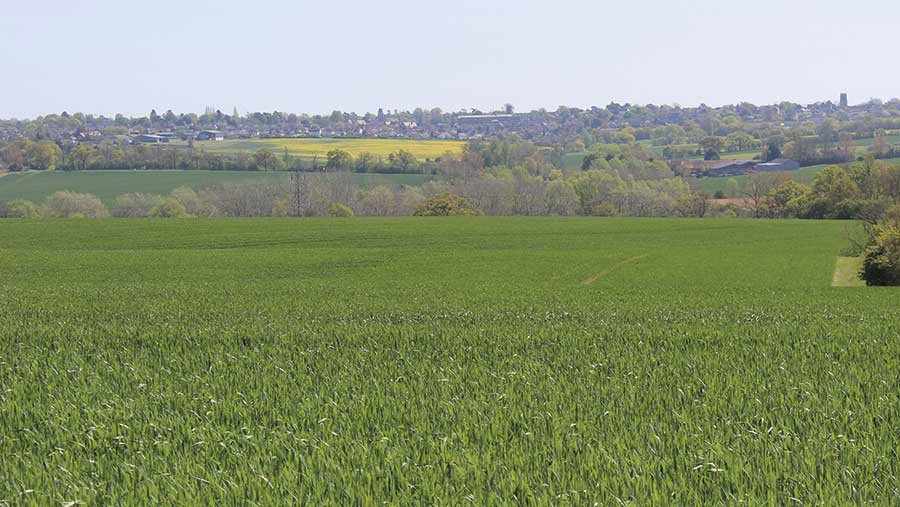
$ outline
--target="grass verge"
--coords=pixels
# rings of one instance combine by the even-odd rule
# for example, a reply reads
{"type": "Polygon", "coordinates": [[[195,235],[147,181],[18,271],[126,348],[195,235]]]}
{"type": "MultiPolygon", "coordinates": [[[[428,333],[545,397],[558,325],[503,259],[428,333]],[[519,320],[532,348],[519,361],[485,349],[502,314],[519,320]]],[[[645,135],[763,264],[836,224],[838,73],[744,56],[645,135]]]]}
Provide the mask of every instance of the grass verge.
{"type": "Polygon", "coordinates": [[[865,282],[858,276],[862,268],[863,261],[863,257],[838,257],[832,281],[832,286],[837,287],[862,287],[866,286],[865,282]]]}

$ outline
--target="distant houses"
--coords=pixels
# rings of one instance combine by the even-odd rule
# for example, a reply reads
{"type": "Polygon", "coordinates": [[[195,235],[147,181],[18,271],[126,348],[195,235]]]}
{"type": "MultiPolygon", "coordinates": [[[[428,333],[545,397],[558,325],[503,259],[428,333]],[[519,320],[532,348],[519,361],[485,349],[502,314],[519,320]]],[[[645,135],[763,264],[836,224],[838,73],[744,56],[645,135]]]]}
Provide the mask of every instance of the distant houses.
{"type": "Polygon", "coordinates": [[[480,127],[495,127],[502,128],[517,127],[523,125],[527,120],[527,115],[508,113],[502,113],[500,114],[478,114],[460,115],[456,116],[456,123],[459,129],[470,129],[480,127]]]}

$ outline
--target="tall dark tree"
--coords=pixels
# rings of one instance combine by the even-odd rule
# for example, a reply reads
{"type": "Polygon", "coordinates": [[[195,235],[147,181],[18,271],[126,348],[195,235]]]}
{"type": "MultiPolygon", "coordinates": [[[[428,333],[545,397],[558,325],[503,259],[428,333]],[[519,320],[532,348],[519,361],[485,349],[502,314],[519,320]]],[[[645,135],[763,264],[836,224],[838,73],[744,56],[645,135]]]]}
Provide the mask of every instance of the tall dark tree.
{"type": "Polygon", "coordinates": [[[782,155],[781,150],[777,142],[769,142],[766,149],[764,153],[764,160],[767,162],[780,158],[782,155]]]}

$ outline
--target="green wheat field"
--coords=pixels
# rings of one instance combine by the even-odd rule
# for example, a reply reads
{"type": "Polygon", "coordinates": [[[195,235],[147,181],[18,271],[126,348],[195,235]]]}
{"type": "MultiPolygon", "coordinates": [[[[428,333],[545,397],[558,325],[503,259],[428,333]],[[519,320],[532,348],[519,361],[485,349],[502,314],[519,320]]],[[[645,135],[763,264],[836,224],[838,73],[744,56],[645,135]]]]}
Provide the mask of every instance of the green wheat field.
{"type": "Polygon", "coordinates": [[[499,504],[644,505],[900,504],[900,290],[831,286],[837,258],[847,246],[845,223],[814,221],[460,217],[445,219],[425,218],[0,221],[0,505],[495,505],[499,504]]]}
{"type": "MultiPolygon", "coordinates": [[[[197,190],[230,183],[275,182],[284,184],[291,176],[286,172],[227,171],[181,170],[87,170],[83,171],[32,171],[0,175],[0,201],[24,199],[40,204],[55,192],[68,190],[93,194],[109,205],[113,204],[117,196],[132,192],[155,194],[166,194],[179,187],[186,186],[197,190]]],[[[435,178],[431,175],[409,174],[373,174],[353,173],[353,178],[359,188],[365,188],[381,185],[397,186],[404,185],[420,185],[435,178]]]]}

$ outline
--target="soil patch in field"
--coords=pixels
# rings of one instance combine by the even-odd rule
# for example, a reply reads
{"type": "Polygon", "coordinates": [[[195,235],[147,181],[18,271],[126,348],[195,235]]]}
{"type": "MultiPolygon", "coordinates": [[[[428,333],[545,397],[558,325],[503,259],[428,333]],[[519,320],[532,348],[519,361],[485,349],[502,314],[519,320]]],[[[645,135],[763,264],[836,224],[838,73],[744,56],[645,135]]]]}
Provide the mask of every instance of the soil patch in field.
{"type": "Polygon", "coordinates": [[[863,257],[838,257],[832,281],[832,287],[862,287],[866,286],[865,282],[858,276],[862,268],[863,261],[863,257]]]}
{"type": "Polygon", "coordinates": [[[591,285],[598,280],[606,276],[612,272],[629,263],[634,262],[647,257],[647,254],[643,254],[645,255],[634,256],[619,262],[613,265],[607,269],[589,278],[585,279],[582,283],[584,285],[591,285]]]}

